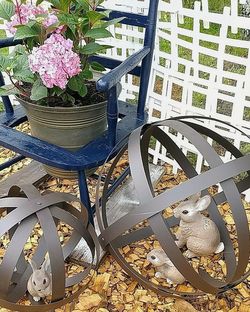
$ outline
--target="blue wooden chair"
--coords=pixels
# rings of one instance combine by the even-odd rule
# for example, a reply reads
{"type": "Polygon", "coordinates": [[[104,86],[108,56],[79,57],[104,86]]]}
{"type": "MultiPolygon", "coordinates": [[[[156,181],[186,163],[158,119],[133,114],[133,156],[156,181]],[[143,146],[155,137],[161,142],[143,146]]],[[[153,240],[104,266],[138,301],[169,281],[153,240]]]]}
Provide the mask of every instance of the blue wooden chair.
{"type": "MultiPolygon", "coordinates": [[[[8,97],[2,97],[5,110],[0,116],[0,145],[13,151],[19,154],[18,156],[0,165],[0,171],[27,157],[31,158],[41,163],[62,169],[78,171],[80,194],[81,200],[85,204],[89,211],[90,220],[93,222],[93,213],[89,198],[88,188],[85,173],[85,169],[93,168],[102,165],[116,144],[130,132],[147,121],[147,114],[145,111],[145,104],[152,62],[154,46],[157,16],[158,0],[151,0],[149,7],[148,16],[137,14],[115,11],[111,11],[110,18],[124,17],[121,23],[134,26],[145,27],[144,47],[140,50],[132,55],[122,62],[101,56],[95,56],[94,58],[111,70],[96,82],[97,90],[107,92],[108,100],[107,117],[108,128],[99,138],[89,143],[74,153],[68,151],[64,149],[18,131],[12,128],[22,123],[27,119],[22,106],[13,107],[8,97]],[[137,106],[117,100],[117,86],[121,78],[128,73],[140,77],[140,90],[137,106]]],[[[0,48],[12,46],[21,43],[11,38],[0,40],[0,48]]],[[[4,84],[4,79],[0,72],[0,86],[4,84]]],[[[116,155],[117,150],[115,151],[112,156],[116,155]]]]}

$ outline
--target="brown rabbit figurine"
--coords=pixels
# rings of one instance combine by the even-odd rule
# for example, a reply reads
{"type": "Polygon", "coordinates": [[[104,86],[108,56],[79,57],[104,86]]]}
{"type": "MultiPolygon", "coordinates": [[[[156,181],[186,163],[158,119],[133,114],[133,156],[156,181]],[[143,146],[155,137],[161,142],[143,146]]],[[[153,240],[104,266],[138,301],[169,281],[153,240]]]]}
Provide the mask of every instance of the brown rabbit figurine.
{"type": "Polygon", "coordinates": [[[220,240],[220,234],[218,229],[215,223],[210,219],[202,214],[201,215],[201,211],[204,211],[210,205],[211,201],[211,197],[207,195],[201,198],[199,194],[193,196],[188,200],[181,203],[178,207],[174,209],[174,216],[181,219],[179,229],[176,235],[177,239],[176,243],[180,248],[186,245],[188,249],[185,254],[189,258],[200,256],[205,256],[210,255],[214,253],[221,253],[224,249],[224,244],[220,240]]]}
{"type": "Polygon", "coordinates": [[[158,271],[156,272],[155,277],[160,278],[165,278],[169,284],[179,284],[184,283],[185,279],[182,274],[178,271],[174,265],[167,256],[163,249],[153,249],[152,251],[148,253],[147,258],[147,260],[151,263],[156,267],[158,271]]]}
{"type": "Polygon", "coordinates": [[[34,301],[38,301],[42,298],[47,297],[45,296],[51,295],[52,291],[52,285],[51,276],[49,272],[48,271],[50,264],[49,258],[47,258],[43,263],[40,269],[38,269],[37,265],[33,259],[29,261],[33,271],[28,281],[27,287],[28,291],[33,298],[34,301]]]}

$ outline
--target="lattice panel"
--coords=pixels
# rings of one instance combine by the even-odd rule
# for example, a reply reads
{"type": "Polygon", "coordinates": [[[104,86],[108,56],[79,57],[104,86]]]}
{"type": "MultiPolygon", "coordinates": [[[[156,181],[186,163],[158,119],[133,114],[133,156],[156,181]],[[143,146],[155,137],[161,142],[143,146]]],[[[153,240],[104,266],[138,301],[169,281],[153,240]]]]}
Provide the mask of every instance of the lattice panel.
{"type": "MultiPolygon", "coordinates": [[[[173,0],[169,1],[160,1],[155,56],[151,77],[150,89],[148,95],[148,105],[150,121],[181,115],[195,115],[210,116],[231,123],[250,135],[250,58],[249,53],[250,41],[244,39],[244,29],[250,29],[250,19],[239,15],[243,1],[231,0],[231,7],[225,7],[222,12],[210,12],[207,0],[193,2],[192,8],[184,7],[182,0],[173,0]]],[[[237,131],[225,126],[221,127],[212,122],[204,122],[206,126],[214,130],[230,140],[235,146],[245,152],[250,152],[250,140],[237,131]]],[[[170,128],[170,134],[185,153],[195,165],[199,173],[208,165],[193,146],[179,134],[173,133],[170,128]]],[[[150,153],[152,154],[154,163],[165,161],[172,164],[175,172],[179,168],[177,163],[168,157],[167,151],[163,149],[159,143],[152,142],[150,153]]],[[[133,8],[123,4],[122,10],[138,13],[147,5],[149,1],[133,1],[133,8]]],[[[121,10],[121,1],[106,1],[107,6],[121,10]]],[[[226,161],[231,159],[231,155],[221,148],[220,155],[226,161]]],[[[215,148],[220,149],[214,142],[208,140],[215,148]]],[[[131,87],[131,85],[124,85],[124,89],[131,87]]],[[[122,96],[126,95],[130,91],[125,91],[122,96]]],[[[133,42],[130,37],[128,41],[133,42]]]]}

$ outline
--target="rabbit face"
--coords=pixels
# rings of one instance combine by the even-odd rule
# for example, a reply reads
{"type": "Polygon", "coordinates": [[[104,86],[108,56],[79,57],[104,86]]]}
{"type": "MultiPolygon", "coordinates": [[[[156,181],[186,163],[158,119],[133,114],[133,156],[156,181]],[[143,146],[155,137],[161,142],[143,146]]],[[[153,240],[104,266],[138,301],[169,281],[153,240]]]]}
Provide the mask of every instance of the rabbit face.
{"type": "Polygon", "coordinates": [[[35,261],[34,260],[30,260],[30,264],[32,268],[33,272],[31,276],[31,279],[32,287],[36,292],[40,293],[47,289],[51,282],[51,280],[50,275],[48,271],[50,264],[49,258],[47,258],[43,263],[40,269],[38,267],[35,261]]]}
{"type": "Polygon", "coordinates": [[[31,282],[32,280],[32,285],[35,291],[40,292],[41,292],[47,288],[49,286],[50,282],[50,277],[47,272],[46,272],[42,270],[36,270],[35,272],[34,270],[32,277],[31,282]]]}
{"type": "Polygon", "coordinates": [[[148,253],[147,257],[147,261],[148,261],[153,265],[156,267],[163,266],[161,265],[166,264],[170,266],[174,265],[172,263],[163,250],[157,249],[153,249],[152,251],[148,253]]]}
{"type": "Polygon", "coordinates": [[[201,211],[206,210],[209,205],[211,202],[211,197],[208,195],[205,196],[197,200],[192,200],[192,199],[182,202],[178,207],[174,209],[174,215],[176,218],[180,218],[182,221],[187,222],[191,222],[195,221],[196,218],[199,217],[201,211]]]}

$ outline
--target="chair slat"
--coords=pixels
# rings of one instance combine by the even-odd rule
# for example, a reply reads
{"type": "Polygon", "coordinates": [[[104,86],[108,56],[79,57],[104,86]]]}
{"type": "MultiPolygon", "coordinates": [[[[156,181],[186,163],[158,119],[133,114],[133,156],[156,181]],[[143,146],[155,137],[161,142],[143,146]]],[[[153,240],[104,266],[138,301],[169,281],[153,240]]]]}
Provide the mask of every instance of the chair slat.
{"type": "MultiPolygon", "coordinates": [[[[120,22],[123,24],[134,26],[143,27],[147,27],[149,22],[148,17],[149,16],[137,14],[125,12],[115,11],[115,10],[110,12],[109,18],[107,18],[107,20],[111,20],[111,19],[124,17],[124,19],[120,22]]],[[[106,9],[100,8],[98,8],[98,11],[101,12],[106,11],[106,9]]]]}

